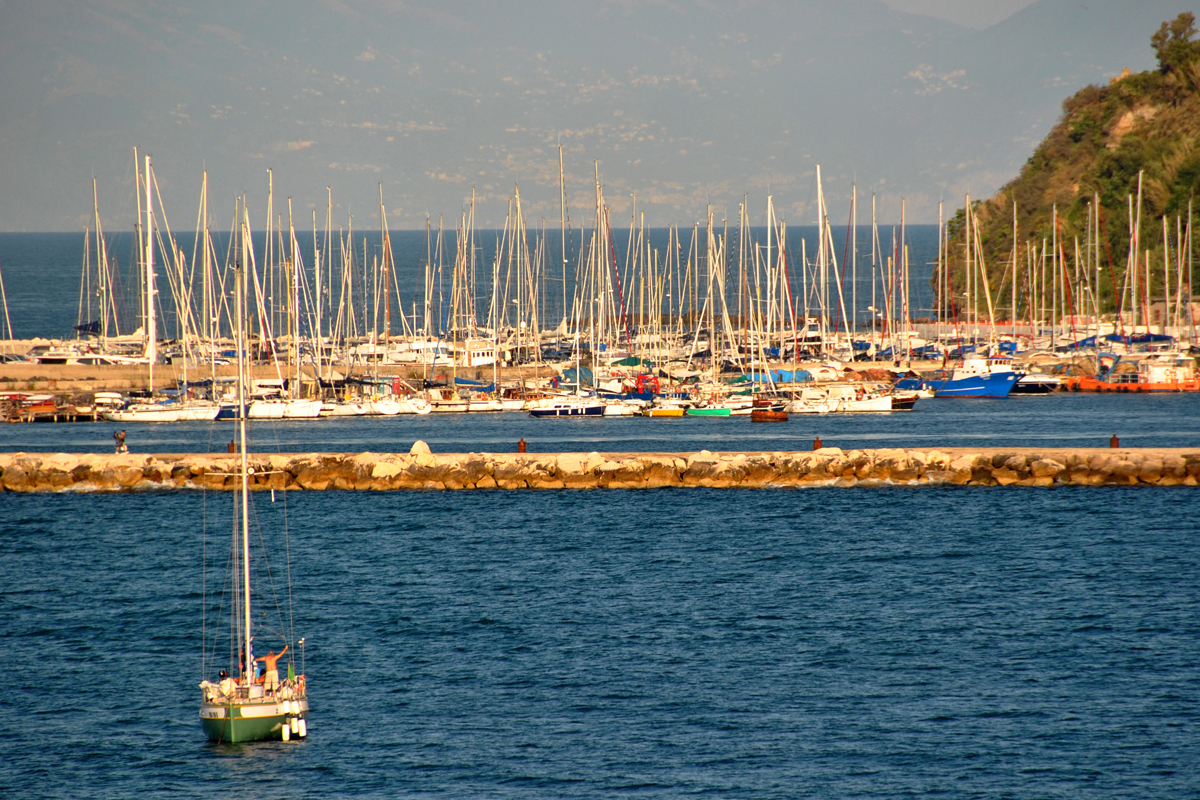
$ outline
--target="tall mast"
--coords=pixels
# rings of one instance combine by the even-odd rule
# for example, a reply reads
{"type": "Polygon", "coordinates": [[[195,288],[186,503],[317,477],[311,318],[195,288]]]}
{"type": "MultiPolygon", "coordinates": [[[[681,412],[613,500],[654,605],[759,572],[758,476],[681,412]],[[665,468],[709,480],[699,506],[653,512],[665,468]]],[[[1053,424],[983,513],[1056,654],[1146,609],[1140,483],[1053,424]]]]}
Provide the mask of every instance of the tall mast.
{"type": "Polygon", "coordinates": [[[246,437],[245,370],[245,345],[243,323],[245,300],[245,271],[246,249],[245,230],[243,226],[242,245],[242,262],[235,267],[236,284],[235,289],[236,300],[238,371],[237,392],[241,487],[241,543],[243,591],[244,670],[243,677],[247,678],[253,671],[252,653],[251,613],[248,520],[248,471],[246,437]]]}
{"type": "Polygon", "coordinates": [[[562,254],[562,289],[563,331],[566,331],[567,308],[566,297],[566,276],[567,268],[566,245],[565,214],[565,179],[564,175],[562,147],[560,143],[559,149],[560,207],[560,234],[562,254]]]}
{"type": "Polygon", "coordinates": [[[300,358],[300,345],[299,336],[300,326],[299,281],[300,275],[298,261],[297,245],[293,222],[291,197],[287,197],[287,205],[289,218],[290,290],[288,298],[289,310],[289,335],[296,373],[296,380],[295,385],[289,392],[289,396],[297,399],[301,397],[301,386],[302,376],[300,358]]]}
{"type": "MultiPolygon", "coordinates": [[[[851,270],[852,274],[851,283],[851,313],[850,317],[852,334],[856,332],[857,324],[857,204],[856,183],[852,183],[851,216],[851,270]]],[[[851,348],[853,351],[853,345],[851,341],[851,348]]]]}
{"type": "Polygon", "coordinates": [[[1052,204],[1052,253],[1051,266],[1052,270],[1051,285],[1051,315],[1050,347],[1052,352],[1055,347],[1058,319],[1059,257],[1057,211],[1056,204],[1052,204]]]}
{"type": "Polygon", "coordinates": [[[157,356],[156,327],[153,253],[153,219],[151,187],[151,159],[148,154],[145,158],[146,227],[145,236],[146,290],[146,331],[147,335],[145,353],[149,363],[149,390],[153,393],[153,368],[157,356]]]}
{"type": "Polygon", "coordinates": [[[1017,205],[1015,198],[1013,199],[1013,235],[1012,268],[1013,271],[1011,293],[1011,306],[1012,336],[1016,341],[1017,297],[1017,282],[1018,278],[1017,267],[1018,258],[1019,254],[1018,249],[1018,228],[1017,205]]]}
{"type": "MultiPolygon", "coordinates": [[[[1192,328],[1192,335],[1189,340],[1194,347],[1196,340],[1196,323],[1193,303],[1192,290],[1195,284],[1192,281],[1192,200],[1188,199],[1188,227],[1187,231],[1188,263],[1188,323],[1192,328]]],[[[6,305],[5,318],[8,314],[6,305]]],[[[8,336],[12,337],[11,328],[8,336]]]]}
{"type": "Polygon", "coordinates": [[[390,336],[390,273],[389,266],[391,251],[382,191],[382,181],[379,185],[380,208],[382,257],[382,263],[384,298],[384,349],[386,354],[390,336]]]}
{"type": "MultiPolygon", "coordinates": [[[[872,298],[871,303],[871,318],[870,322],[871,330],[871,344],[875,345],[876,320],[879,314],[876,293],[876,281],[877,259],[879,248],[877,222],[876,193],[872,192],[871,199],[872,252],[871,257],[872,298]]],[[[871,360],[875,361],[876,350],[871,360]]]]}
{"type": "Polygon", "coordinates": [[[316,287],[315,298],[315,322],[314,345],[315,354],[314,371],[315,376],[320,374],[320,362],[322,354],[322,303],[323,293],[321,267],[322,261],[321,252],[318,248],[317,229],[317,222],[314,208],[312,212],[313,233],[314,281],[316,287]]]}

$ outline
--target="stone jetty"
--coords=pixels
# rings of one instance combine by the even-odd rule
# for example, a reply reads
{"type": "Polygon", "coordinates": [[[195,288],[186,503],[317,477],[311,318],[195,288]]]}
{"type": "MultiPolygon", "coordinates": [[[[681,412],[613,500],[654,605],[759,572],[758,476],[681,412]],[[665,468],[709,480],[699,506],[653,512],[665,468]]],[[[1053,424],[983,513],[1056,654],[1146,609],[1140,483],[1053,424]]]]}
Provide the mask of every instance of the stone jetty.
{"type": "MultiPolygon", "coordinates": [[[[309,490],[624,489],[675,487],[748,488],[956,485],[1044,487],[1067,485],[1196,486],[1200,480],[1200,450],[1174,449],[1003,448],[993,449],[885,449],[844,451],[833,446],[810,452],[760,452],[499,454],[495,453],[433,454],[424,442],[417,442],[409,453],[304,453],[250,455],[251,487],[257,490],[309,490]]],[[[17,492],[122,491],[181,489],[231,490],[239,486],[237,456],[229,454],[118,454],[0,453],[0,490],[17,492]]]]}

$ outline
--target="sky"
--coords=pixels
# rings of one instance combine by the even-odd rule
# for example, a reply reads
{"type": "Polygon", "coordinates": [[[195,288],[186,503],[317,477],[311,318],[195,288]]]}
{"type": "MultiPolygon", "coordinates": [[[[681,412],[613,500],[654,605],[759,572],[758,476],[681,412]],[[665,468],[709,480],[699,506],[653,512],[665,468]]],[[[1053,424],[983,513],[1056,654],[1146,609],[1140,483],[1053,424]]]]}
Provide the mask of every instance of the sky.
{"type": "Polygon", "coordinates": [[[228,229],[236,197],[244,196],[255,228],[266,221],[269,173],[277,219],[290,205],[297,227],[331,224],[379,229],[381,204],[393,229],[459,224],[474,198],[477,227],[503,226],[518,192],[526,225],[558,224],[560,146],[568,214],[574,226],[589,225],[595,216],[597,171],[612,218],[629,220],[635,211],[655,226],[737,218],[744,200],[751,221],[761,224],[769,195],[781,219],[800,226],[817,222],[817,168],[833,222],[848,220],[852,187],[859,199],[858,220],[869,221],[872,194],[880,222],[932,223],[962,205],[964,195],[987,196],[1011,179],[1058,118],[1062,100],[1084,86],[1155,65],[1148,39],[1161,22],[1184,10],[1200,11],[1200,0],[758,0],[526,0],[516,5],[475,0],[295,0],[285,9],[266,0],[0,0],[0,230],[81,230],[92,222],[94,177],[101,220],[108,230],[129,230],[136,210],[134,151],[151,155],[162,205],[176,235],[195,228],[205,172],[211,226],[228,229]]]}
{"type": "Polygon", "coordinates": [[[970,29],[981,30],[1000,22],[1033,3],[1035,0],[883,0],[887,6],[895,10],[917,15],[923,15],[945,20],[970,29]]]}

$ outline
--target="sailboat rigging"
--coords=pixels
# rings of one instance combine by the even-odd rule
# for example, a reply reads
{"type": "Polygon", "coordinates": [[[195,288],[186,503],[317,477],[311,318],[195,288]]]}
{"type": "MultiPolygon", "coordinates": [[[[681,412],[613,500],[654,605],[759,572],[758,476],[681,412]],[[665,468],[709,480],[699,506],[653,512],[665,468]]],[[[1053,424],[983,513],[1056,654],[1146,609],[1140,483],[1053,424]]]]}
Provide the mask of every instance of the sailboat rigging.
{"type": "Polygon", "coordinates": [[[289,740],[293,733],[303,739],[307,734],[308,701],[304,674],[295,674],[294,652],[287,662],[286,677],[280,680],[277,662],[291,650],[289,641],[277,655],[273,652],[255,659],[251,609],[252,598],[249,535],[249,485],[251,470],[248,463],[246,427],[246,352],[243,325],[245,290],[244,269],[239,262],[235,269],[237,359],[238,489],[234,493],[233,554],[231,568],[234,596],[229,669],[221,669],[216,682],[205,680],[201,682],[202,700],[199,713],[203,729],[211,741],[230,743],[276,739],[289,740]],[[265,672],[259,675],[255,664],[264,661],[265,672]]]}

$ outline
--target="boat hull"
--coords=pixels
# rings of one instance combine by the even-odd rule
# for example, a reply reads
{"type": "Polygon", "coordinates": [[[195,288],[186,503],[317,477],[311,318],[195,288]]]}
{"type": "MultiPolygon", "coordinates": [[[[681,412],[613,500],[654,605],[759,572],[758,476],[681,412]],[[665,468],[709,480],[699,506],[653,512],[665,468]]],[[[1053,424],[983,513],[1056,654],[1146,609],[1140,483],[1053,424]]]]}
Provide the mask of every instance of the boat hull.
{"type": "Polygon", "coordinates": [[[604,405],[576,405],[533,409],[529,412],[532,417],[563,417],[594,416],[599,417],[604,415],[604,405]]]}
{"type": "Polygon", "coordinates": [[[278,740],[282,738],[283,726],[288,725],[293,717],[307,720],[308,702],[303,698],[300,702],[301,713],[297,714],[289,713],[282,703],[256,704],[241,704],[237,703],[225,705],[207,704],[202,705],[200,713],[202,727],[211,741],[223,743],[235,743],[255,741],[278,740]]]}
{"type": "Polygon", "coordinates": [[[1200,391],[1200,380],[1187,380],[1168,383],[1146,383],[1140,382],[1120,383],[1106,381],[1091,377],[1069,379],[1066,386],[1067,390],[1077,392],[1108,393],[1175,393],[1200,391]]]}
{"type": "Polygon", "coordinates": [[[1043,376],[1023,375],[1012,388],[1011,395],[1040,395],[1053,393],[1059,389],[1061,383],[1055,376],[1043,376]]]}
{"type": "Polygon", "coordinates": [[[221,409],[217,404],[200,404],[198,405],[176,405],[156,406],[152,405],[136,406],[127,409],[102,412],[101,416],[106,420],[125,423],[134,422],[167,422],[190,421],[208,421],[216,419],[221,409]]]}
{"type": "Polygon", "coordinates": [[[1008,397],[1018,378],[1017,373],[1008,372],[937,381],[930,381],[929,384],[933,389],[936,398],[970,397],[999,399],[1008,397]]]}
{"type": "Polygon", "coordinates": [[[687,409],[686,414],[688,416],[717,417],[726,417],[731,416],[731,409],[727,408],[720,407],[716,408],[693,408],[687,409]]]}

